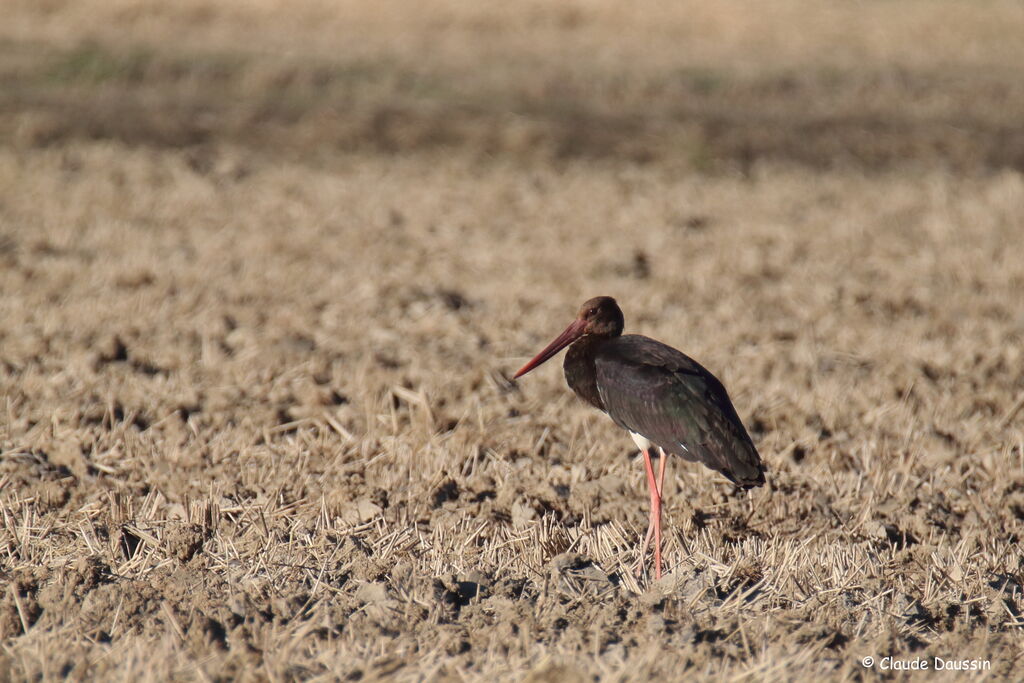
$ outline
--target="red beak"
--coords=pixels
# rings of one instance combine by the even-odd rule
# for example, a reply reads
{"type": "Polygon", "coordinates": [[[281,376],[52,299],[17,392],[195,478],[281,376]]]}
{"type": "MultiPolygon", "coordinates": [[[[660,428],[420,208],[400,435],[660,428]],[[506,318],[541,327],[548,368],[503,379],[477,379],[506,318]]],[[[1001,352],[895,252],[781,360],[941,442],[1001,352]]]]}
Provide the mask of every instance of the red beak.
{"type": "Polygon", "coordinates": [[[586,321],[578,319],[572,323],[556,338],[536,356],[521,368],[515,375],[513,379],[516,379],[544,363],[564,348],[584,335],[586,326],[586,321]]]}

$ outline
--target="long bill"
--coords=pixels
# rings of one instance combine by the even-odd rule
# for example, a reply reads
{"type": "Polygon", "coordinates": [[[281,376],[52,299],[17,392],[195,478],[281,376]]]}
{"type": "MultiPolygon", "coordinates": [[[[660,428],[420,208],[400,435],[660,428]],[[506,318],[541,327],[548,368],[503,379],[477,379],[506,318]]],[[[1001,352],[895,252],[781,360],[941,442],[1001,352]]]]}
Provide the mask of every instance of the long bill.
{"type": "Polygon", "coordinates": [[[531,360],[527,363],[515,374],[514,379],[518,378],[542,364],[555,355],[564,348],[581,337],[585,333],[586,321],[578,319],[572,323],[557,337],[545,348],[531,360]]]}

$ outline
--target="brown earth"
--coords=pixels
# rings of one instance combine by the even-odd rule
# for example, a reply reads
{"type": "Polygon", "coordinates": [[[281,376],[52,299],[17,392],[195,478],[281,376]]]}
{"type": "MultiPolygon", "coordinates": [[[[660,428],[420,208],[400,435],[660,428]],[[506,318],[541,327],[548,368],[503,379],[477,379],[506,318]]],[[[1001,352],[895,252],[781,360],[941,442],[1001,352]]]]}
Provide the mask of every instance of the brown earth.
{"type": "Polygon", "coordinates": [[[13,2],[0,36],[0,679],[553,680],[875,678],[883,657],[987,660],[990,677],[1008,677],[1021,666],[1024,563],[1019,547],[1024,517],[1024,107],[1024,13],[1018,3],[895,2],[687,4],[637,15],[614,3],[528,3],[490,12],[460,3],[174,3],[13,2]],[[560,330],[584,297],[616,295],[632,330],[663,339],[697,357],[725,381],[768,466],[768,486],[744,495],[712,472],[672,461],[666,503],[668,576],[659,583],[630,572],[646,522],[644,479],[630,440],[606,418],[574,400],[554,363],[514,385],[509,374],[560,330]]]}

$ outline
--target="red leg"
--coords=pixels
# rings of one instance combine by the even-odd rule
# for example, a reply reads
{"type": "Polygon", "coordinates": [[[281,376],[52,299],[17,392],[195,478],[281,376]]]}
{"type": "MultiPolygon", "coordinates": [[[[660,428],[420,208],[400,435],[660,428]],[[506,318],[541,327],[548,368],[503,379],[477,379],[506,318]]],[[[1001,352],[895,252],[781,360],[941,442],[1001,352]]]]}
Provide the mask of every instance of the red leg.
{"type": "MultiPolygon", "coordinates": [[[[649,523],[637,562],[634,568],[634,574],[638,577],[642,574],[644,558],[655,531],[655,519],[653,507],[649,515],[649,523]]],[[[659,460],[659,468],[657,480],[657,489],[659,500],[663,499],[664,482],[666,469],[667,455],[662,448],[659,460]]]]}
{"type": "Polygon", "coordinates": [[[649,523],[645,537],[636,563],[634,567],[634,575],[638,578],[640,577],[643,571],[645,555],[654,534],[654,519],[652,514],[649,514],[649,523]]]}
{"type": "Polygon", "coordinates": [[[643,451],[644,461],[650,493],[651,505],[651,517],[650,521],[653,526],[655,545],[655,580],[661,579],[661,497],[655,476],[649,450],[649,449],[643,451]]]}
{"type": "Polygon", "coordinates": [[[666,469],[666,465],[668,456],[664,449],[660,449],[661,453],[659,461],[658,486],[657,487],[658,493],[660,498],[663,498],[663,492],[666,469]]]}

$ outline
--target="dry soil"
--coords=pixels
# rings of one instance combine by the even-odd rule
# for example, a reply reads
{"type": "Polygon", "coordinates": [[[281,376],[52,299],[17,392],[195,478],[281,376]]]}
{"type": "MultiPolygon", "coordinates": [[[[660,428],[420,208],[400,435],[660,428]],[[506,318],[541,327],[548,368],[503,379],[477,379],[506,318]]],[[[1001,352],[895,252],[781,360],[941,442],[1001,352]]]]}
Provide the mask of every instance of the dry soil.
{"type": "Polygon", "coordinates": [[[483,680],[874,679],[895,661],[977,660],[988,678],[1019,676],[1024,650],[1024,409],[1024,7],[1018,2],[718,2],[714,3],[528,2],[497,8],[472,3],[29,1],[7,2],[0,32],[0,678],[22,680],[483,680]],[[768,486],[746,493],[693,464],[670,462],[665,518],[667,576],[660,582],[630,572],[646,522],[644,478],[630,438],[567,391],[555,361],[515,384],[510,373],[562,329],[582,300],[603,293],[619,299],[630,329],[681,347],[723,378],[768,467],[768,486]]]}

